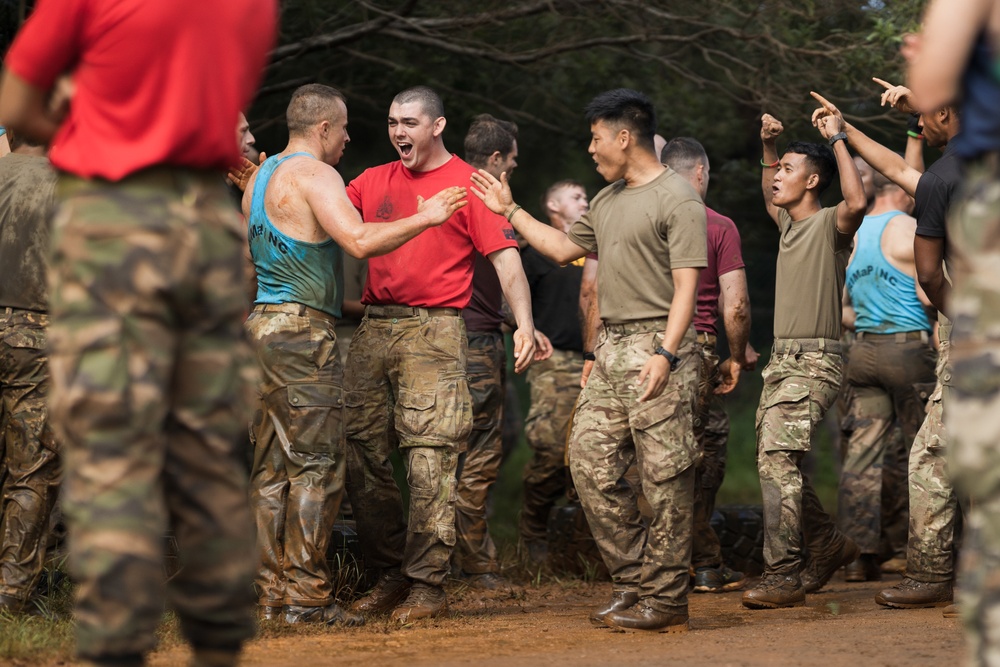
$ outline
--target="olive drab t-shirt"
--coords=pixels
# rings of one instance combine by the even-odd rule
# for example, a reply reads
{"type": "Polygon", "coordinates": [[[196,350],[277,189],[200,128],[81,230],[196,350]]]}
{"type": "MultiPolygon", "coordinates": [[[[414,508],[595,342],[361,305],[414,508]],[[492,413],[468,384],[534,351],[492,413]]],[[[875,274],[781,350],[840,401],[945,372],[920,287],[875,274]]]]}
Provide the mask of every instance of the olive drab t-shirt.
{"type": "Polygon", "coordinates": [[[670,269],[685,268],[703,268],[707,266],[706,215],[705,205],[690,184],[671,169],[667,169],[649,183],[629,189],[622,180],[605,187],[591,202],[590,210],[569,230],[569,238],[583,248],[600,256],[597,279],[600,316],[605,322],[618,323],[668,316],[674,295],[674,285],[670,269]]]}
{"type": "Polygon", "coordinates": [[[0,266],[3,272],[0,281],[0,306],[43,312],[47,311],[47,288],[46,284],[51,220],[56,208],[55,188],[57,176],[46,157],[12,154],[0,159],[0,266]]]}
{"type": "Polygon", "coordinates": [[[780,209],[778,225],[781,235],[776,271],[774,333],[775,338],[793,339],[814,338],[839,339],[841,334],[842,297],[851,245],[852,237],[839,232],[836,225],[836,207],[829,207],[795,223],[784,209],[780,209]]]}

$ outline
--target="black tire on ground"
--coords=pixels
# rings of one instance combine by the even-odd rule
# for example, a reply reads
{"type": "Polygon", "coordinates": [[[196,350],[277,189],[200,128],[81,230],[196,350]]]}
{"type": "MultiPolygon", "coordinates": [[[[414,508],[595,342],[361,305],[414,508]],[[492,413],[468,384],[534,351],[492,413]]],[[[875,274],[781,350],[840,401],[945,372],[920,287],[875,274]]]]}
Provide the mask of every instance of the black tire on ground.
{"type": "Polygon", "coordinates": [[[764,570],[763,547],[764,534],[762,508],[758,505],[724,505],[716,508],[711,521],[712,526],[721,542],[723,560],[726,565],[749,576],[759,576],[764,570]]]}

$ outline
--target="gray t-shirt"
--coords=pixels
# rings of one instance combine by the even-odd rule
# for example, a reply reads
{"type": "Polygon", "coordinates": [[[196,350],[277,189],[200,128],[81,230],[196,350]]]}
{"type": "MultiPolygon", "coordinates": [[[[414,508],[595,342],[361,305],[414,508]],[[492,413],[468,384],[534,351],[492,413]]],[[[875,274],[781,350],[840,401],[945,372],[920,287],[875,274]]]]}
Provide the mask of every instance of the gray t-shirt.
{"type": "Polygon", "coordinates": [[[56,176],[46,157],[22,155],[12,153],[0,159],[0,264],[3,274],[0,284],[0,307],[47,312],[47,268],[51,219],[56,206],[54,193],[56,176]]]}
{"type": "Polygon", "coordinates": [[[600,315],[604,321],[612,323],[667,317],[674,297],[674,287],[671,269],[707,267],[706,215],[705,205],[690,184],[670,168],[647,184],[627,189],[623,180],[607,186],[592,200],[589,212],[569,230],[569,238],[584,249],[599,254],[597,282],[600,315]]]}
{"type": "Polygon", "coordinates": [[[793,222],[789,214],[782,208],[779,214],[779,228],[781,235],[777,263],[775,293],[774,338],[814,338],[839,339],[841,334],[842,297],[852,237],[838,232],[836,207],[828,207],[798,222],[793,222]]]}

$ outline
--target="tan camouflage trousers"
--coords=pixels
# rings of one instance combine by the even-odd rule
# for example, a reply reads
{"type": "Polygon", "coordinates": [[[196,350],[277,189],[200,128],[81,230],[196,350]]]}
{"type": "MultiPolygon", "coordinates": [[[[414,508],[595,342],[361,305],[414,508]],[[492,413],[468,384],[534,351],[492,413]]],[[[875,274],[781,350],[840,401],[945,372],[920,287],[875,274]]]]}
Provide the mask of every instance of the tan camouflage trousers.
{"type": "Polygon", "coordinates": [[[692,567],[718,567],[722,564],[721,543],[710,523],[714,510],[716,496],[724,480],[727,452],[727,446],[730,424],[722,396],[713,393],[719,382],[717,344],[716,335],[698,334],[702,368],[698,390],[698,399],[694,422],[694,433],[703,454],[702,458],[696,469],[692,563],[692,567]]]}
{"type": "Polygon", "coordinates": [[[267,607],[296,606],[328,606],[333,600],[327,552],[344,487],[345,449],[343,418],[343,375],[332,317],[295,303],[255,306],[245,325],[261,366],[262,381],[251,429],[255,457],[250,482],[250,502],[256,525],[260,566],[256,580],[259,605],[267,607]]]}
{"type": "Polygon", "coordinates": [[[925,401],[933,384],[936,354],[921,331],[908,334],[862,334],[852,346],[845,373],[850,395],[848,421],[852,425],[844,448],[838,500],[838,522],[841,530],[858,544],[862,554],[878,555],[883,528],[883,494],[907,496],[907,486],[892,486],[892,482],[906,474],[883,474],[887,467],[905,463],[893,450],[893,427],[898,419],[902,428],[904,449],[907,455],[925,416],[925,401]]]}
{"type": "Polygon", "coordinates": [[[411,580],[439,586],[449,573],[451,556],[456,542],[455,519],[455,491],[458,454],[472,431],[472,410],[466,375],[467,337],[460,315],[440,315],[400,306],[370,306],[353,340],[345,371],[347,455],[351,500],[357,522],[360,542],[368,568],[400,568],[411,580]],[[394,480],[390,452],[398,444],[405,462],[410,495],[408,522],[404,512],[401,494],[394,480]]]}
{"type": "Polygon", "coordinates": [[[837,399],[842,373],[842,358],[839,352],[823,351],[801,351],[803,347],[815,349],[816,342],[824,339],[793,340],[777,339],[762,375],[764,385],[756,417],[757,441],[757,461],[762,491],[764,522],[764,557],[766,573],[786,575],[801,570],[804,541],[811,552],[820,553],[837,532],[833,521],[823,508],[808,478],[801,470],[803,455],[810,449],[813,433],[820,425],[827,410],[837,399]]]}
{"type": "Polygon", "coordinates": [[[953,483],[947,467],[947,440],[943,420],[945,400],[951,402],[950,387],[951,381],[949,325],[940,325],[941,343],[936,371],[938,383],[928,402],[925,420],[913,443],[909,461],[909,488],[910,518],[907,554],[907,575],[919,581],[932,582],[950,581],[954,574],[954,539],[958,514],[958,503],[953,483]]]}
{"type": "Polygon", "coordinates": [[[693,328],[689,330],[676,354],[684,360],[678,369],[670,374],[667,385],[658,397],[639,404],[637,400],[644,388],[637,385],[638,374],[662,339],[667,320],[661,319],[605,325],[598,337],[594,368],[580,396],[570,438],[569,455],[572,476],[593,535],[617,591],[636,591],[645,604],[659,611],[686,613],[694,497],[694,468],[700,456],[693,432],[693,420],[700,366],[693,328]],[[642,492],[654,512],[648,528],[641,521],[637,493],[623,478],[631,465],[637,466],[642,492]]]}
{"type": "Polygon", "coordinates": [[[499,573],[496,547],[490,535],[487,520],[487,503],[490,490],[497,479],[502,458],[502,431],[506,356],[502,333],[498,332],[468,332],[467,374],[472,403],[473,427],[466,450],[459,456],[458,469],[456,511],[456,561],[466,574],[499,573]]]}
{"type": "Polygon", "coordinates": [[[546,539],[549,513],[557,501],[564,496],[567,490],[569,472],[566,463],[566,450],[573,411],[581,392],[580,382],[583,366],[583,360],[580,352],[554,349],[551,358],[533,364],[529,369],[527,378],[530,385],[530,406],[525,425],[525,438],[533,453],[523,472],[524,498],[519,527],[520,538],[525,541],[542,541],[546,539]]]}
{"type": "Polygon", "coordinates": [[[56,501],[61,472],[59,450],[47,418],[49,379],[46,351],[47,314],[5,307],[0,310],[0,448],[0,462],[4,470],[0,511],[0,594],[22,601],[27,601],[43,569],[50,516],[56,501]]]}
{"type": "Polygon", "coordinates": [[[954,383],[945,420],[951,440],[950,467],[956,486],[970,500],[960,570],[958,603],[966,631],[970,665],[1000,665],[1000,445],[1000,283],[997,276],[1000,263],[1000,156],[994,154],[968,168],[964,194],[951,211],[949,231],[955,253],[954,290],[952,300],[954,323],[953,347],[954,383]]]}
{"type": "Polygon", "coordinates": [[[244,459],[249,398],[257,374],[242,326],[245,302],[241,284],[245,230],[219,174],[166,168],[147,170],[116,183],[61,176],[57,191],[61,204],[54,222],[50,288],[50,418],[65,452],[64,507],[69,529],[70,570],[78,585],[75,613],[79,654],[92,659],[140,654],[152,650],[166,600],[179,616],[182,633],[197,648],[232,650],[253,635],[252,540],[244,459]],[[171,527],[179,545],[181,570],[164,586],[164,534],[171,527]]]}

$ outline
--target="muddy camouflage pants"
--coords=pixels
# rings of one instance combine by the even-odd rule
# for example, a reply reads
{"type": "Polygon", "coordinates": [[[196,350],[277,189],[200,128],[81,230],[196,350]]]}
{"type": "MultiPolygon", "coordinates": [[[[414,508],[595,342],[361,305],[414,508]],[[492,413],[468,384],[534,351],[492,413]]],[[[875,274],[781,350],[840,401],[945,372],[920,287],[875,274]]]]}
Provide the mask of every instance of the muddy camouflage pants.
{"type": "Polygon", "coordinates": [[[179,616],[182,631],[195,647],[234,649],[254,633],[252,586],[253,553],[244,459],[249,398],[256,371],[242,327],[245,303],[241,285],[245,231],[219,174],[163,168],[147,170],[116,183],[62,176],[57,189],[60,207],[54,222],[50,288],[50,418],[65,452],[64,508],[68,523],[71,573],[78,584],[76,607],[78,651],[85,659],[132,655],[150,650],[164,609],[164,533],[171,527],[178,541],[181,569],[166,585],[166,599],[179,616]]]}
{"type": "Polygon", "coordinates": [[[958,603],[965,627],[969,646],[969,663],[975,665],[1000,665],[1000,275],[1000,156],[994,154],[968,167],[964,194],[951,213],[949,232],[955,252],[954,272],[955,286],[952,301],[954,324],[953,346],[954,384],[949,399],[946,421],[951,442],[951,468],[956,486],[971,501],[960,571],[958,603]]]}
{"type": "MultiPolygon", "coordinates": [[[[896,464],[898,457],[891,450],[894,423],[898,420],[902,428],[904,448],[907,454],[925,417],[925,401],[933,384],[936,355],[928,341],[926,331],[884,335],[861,333],[851,348],[844,380],[850,384],[850,413],[846,420],[852,425],[844,448],[838,506],[840,529],[855,541],[863,554],[878,555],[883,527],[883,493],[886,483],[898,476],[884,473],[885,468],[896,464]]],[[[891,490],[905,496],[907,491],[905,486],[891,490]]]]}
{"type": "Polygon", "coordinates": [[[456,507],[456,527],[457,539],[455,551],[457,562],[466,574],[494,573],[499,571],[496,547],[489,532],[487,521],[487,502],[490,489],[497,479],[502,458],[502,431],[506,356],[502,333],[498,332],[468,332],[467,372],[473,412],[473,427],[465,453],[460,454],[456,507]]]}
{"type": "Polygon", "coordinates": [[[533,453],[523,472],[524,498],[519,528],[521,538],[526,541],[545,541],[549,513],[557,501],[565,495],[567,488],[566,444],[570,429],[573,411],[581,391],[580,383],[583,367],[581,352],[554,349],[551,358],[533,364],[528,370],[528,381],[530,385],[530,406],[525,425],[525,438],[533,453]]]}
{"type": "Polygon", "coordinates": [[[842,374],[841,342],[822,339],[776,339],[767,365],[762,374],[764,385],[756,417],[757,441],[757,460],[762,492],[764,520],[764,559],[767,573],[784,575],[799,571],[802,563],[803,535],[810,551],[818,552],[833,539],[837,532],[833,521],[823,508],[810,482],[801,469],[803,455],[810,449],[813,432],[819,427],[826,412],[837,398],[842,374]]]}
{"type": "Polygon", "coordinates": [[[260,363],[262,379],[252,424],[251,440],[254,446],[254,460],[250,483],[250,502],[256,525],[260,566],[256,580],[259,605],[270,607],[296,606],[326,606],[333,601],[327,552],[344,487],[345,449],[343,422],[343,375],[332,317],[296,303],[257,305],[245,324],[260,363]]]}
{"type": "Polygon", "coordinates": [[[345,371],[346,426],[351,500],[357,521],[359,540],[369,568],[399,568],[412,580],[439,586],[448,574],[455,542],[455,479],[458,456],[472,429],[471,401],[466,376],[466,330],[457,310],[440,315],[439,310],[393,306],[368,306],[362,323],[354,337],[345,371]],[[405,461],[410,494],[408,522],[404,512],[401,495],[394,479],[390,453],[397,444],[405,461]]]}
{"type": "Polygon", "coordinates": [[[47,419],[49,379],[46,351],[46,331],[48,320],[47,314],[3,307],[0,311],[0,461],[4,470],[0,511],[0,594],[23,601],[28,599],[42,571],[50,515],[56,501],[60,476],[60,460],[58,448],[47,419]]]}
{"type": "Polygon", "coordinates": [[[614,590],[638,592],[644,603],[657,610],[686,613],[694,497],[694,466],[700,458],[692,427],[700,365],[693,329],[689,330],[677,352],[683,360],[659,396],[642,403],[636,402],[644,388],[637,384],[638,374],[664,337],[665,318],[621,324],[606,324],[598,336],[595,365],[579,400],[568,445],[572,477],[596,543],[612,577],[614,590]],[[623,478],[631,465],[637,466],[642,492],[654,512],[648,528],[642,523],[636,492],[623,478]]]}
{"type": "Polygon", "coordinates": [[[724,405],[723,397],[714,393],[719,381],[718,366],[717,339],[714,335],[699,333],[698,338],[702,367],[694,425],[695,436],[704,455],[696,468],[692,563],[692,567],[717,567],[722,564],[721,543],[710,523],[714,509],[716,496],[724,480],[730,424],[724,405]]]}

